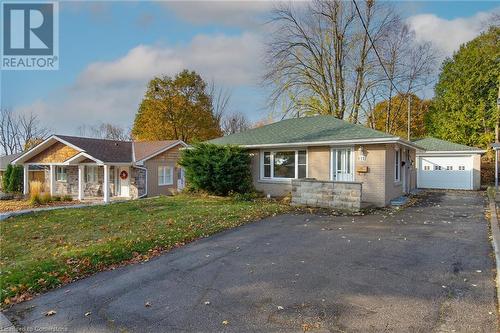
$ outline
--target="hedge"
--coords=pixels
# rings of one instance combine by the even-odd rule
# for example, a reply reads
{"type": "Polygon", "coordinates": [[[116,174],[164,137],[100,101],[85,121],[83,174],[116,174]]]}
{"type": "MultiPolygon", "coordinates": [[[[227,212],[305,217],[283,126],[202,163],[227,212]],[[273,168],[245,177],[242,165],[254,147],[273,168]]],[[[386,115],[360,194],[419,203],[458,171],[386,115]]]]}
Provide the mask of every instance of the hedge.
{"type": "Polygon", "coordinates": [[[186,179],[189,189],[206,191],[206,192],[217,195],[227,195],[233,193],[244,193],[253,192],[252,180],[250,168],[251,159],[249,153],[244,149],[237,146],[200,143],[192,146],[192,148],[183,150],[181,156],[179,163],[185,170],[186,179]]]}

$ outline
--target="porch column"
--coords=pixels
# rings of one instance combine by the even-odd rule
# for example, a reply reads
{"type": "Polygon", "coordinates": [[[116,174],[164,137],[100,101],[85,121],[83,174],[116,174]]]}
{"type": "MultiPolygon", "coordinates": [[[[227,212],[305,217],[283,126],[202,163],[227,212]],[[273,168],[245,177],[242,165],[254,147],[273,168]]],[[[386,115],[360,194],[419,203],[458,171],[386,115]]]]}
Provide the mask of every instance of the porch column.
{"type": "Polygon", "coordinates": [[[83,184],[84,172],[84,166],[82,165],[78,165],[78,200],[81,201],[83,200],[84,196],[83,184]]]}
{"type": "Polygon", "coordinates": [[[109,165],[104,165],[104,183],[103,187],[104,202],[107,203],[109,202],[109,165]]]}
{"type": "Polygon", "coordinates": [[[24,169],[23,178],[23,194],[26,195],[29,193],[29,166],[26,164],[24,164],[24,166],[23,171],[24,169]]]}
{"type": "Polygon", "coordinates": [[[52,197],[55,193],[54,189],[55,181],[54,183],[55,171],[55,166],[51,164],[50,166],[49,175],[49,184],[50,194],[52,197]]]}

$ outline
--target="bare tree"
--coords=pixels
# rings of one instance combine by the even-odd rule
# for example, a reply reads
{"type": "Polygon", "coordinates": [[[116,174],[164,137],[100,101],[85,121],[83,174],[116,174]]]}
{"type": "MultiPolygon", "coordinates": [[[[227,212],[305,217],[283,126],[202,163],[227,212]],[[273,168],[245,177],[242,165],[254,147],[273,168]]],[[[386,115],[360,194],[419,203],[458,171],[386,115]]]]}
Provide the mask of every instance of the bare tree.
{"type": "Polygon", "coordinates": [[[130,129],[126,129],[122,127],[108,123],[102,123],[93,126],[83,125],[78,127],[79,135],[86,136],[96,138],[113,140],[124,141],[131,140],[131,136],[130,129]]]}
{"type": "Polygon", "coordinates": [[[228,135],[240,132],[249,129],[251,125],[245,114],[239,112],[235,112],[224,117],[222,121],[221,127],[224,135],[228,135]]]}
{"type": "Polygon", "coordinates": [[[222,88],[218,88],[213,81],[209,84],[208,93],[210,97],[212,109],[212,113],[220,128],[222,128],[222,124],[224,120],[224,117],[228,110],[231,97],[231,93],[229,90],[222,88]]]}
{"type": "Polygon", "coordinates": [[[12,110],[6,109],[2,109],[0,112],[0,147],[3,154],[12,154],[20,152],[30,148],[33,144],[42,140],[48,137],[50,130],[40,124],[38,117],[32,113],[25,115],[16,115],[12,110]]]}
{"type": "Polygon", "coordinates": [[[414,40],[414,33],[410,31],[406,25],[399,23],[395,28],[387,32],[385,36],[381,39],[379,46],[383,67],[381,66],[379,71],[380,81],[378,88],[381,99],[388,101],[387,105],[385,126],[384,130],[389,133],[394,133],[402,112],[407,113],[407,100],[399,98],[399,102],[395,106],[392,100],[397,94],[408,96],[428,86],[431,82],[432,72],[436,64],[436,53],[430,43],[420,43],[410,42],[414,40]]]}
{"type": "MultiPolygon", "coordinates": [[[[338,0],[314,0],[296,7],[291,3],[278,5],[273,12],[269,23],[274,30],[267,44],[266,63],[268,69],[263,81],[273,88],[268,103],[274,108],[281,108],[285,117],[315,114],[327,114],[356,123],[361,122],[374,104],[388,95],[386,87],[393,79],[400,78],[402,83],[412,77],[411,89],[415,88],[426,71],[421,61],[430,59],[424,56],[414,60],[412,74],[403,65],[402,55],[416,57],[412,52],[421,50],[411,49],[415,44],[415,37],[411,35],[392,5],[388,3],[369,0],[357,3],[338,0]],[[392,77],[388,78],[382,70],[383,63],[376,52],[377,48],[383,48],[387,67],[392,67],[392,77]],[[403,36],[409,39],[402,43],[403,36]]],[[[427,45],[425,51],[429,51],[430,45],[427,45]]]]}

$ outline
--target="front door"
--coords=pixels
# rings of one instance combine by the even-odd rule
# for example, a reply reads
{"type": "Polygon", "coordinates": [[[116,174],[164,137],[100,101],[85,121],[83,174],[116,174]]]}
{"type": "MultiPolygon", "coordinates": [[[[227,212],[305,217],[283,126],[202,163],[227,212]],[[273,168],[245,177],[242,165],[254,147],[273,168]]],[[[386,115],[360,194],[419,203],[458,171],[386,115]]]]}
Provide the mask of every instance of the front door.
{"type": "Polygon", "coordinates": [[[129,188],[130,186],[130,172],[129,167],[120,167],[118,170],[119,187],[120,191],[120,196],[123,197],[128,197],[130,194],[129,188]]]}
{"type": "Polygon", "coordinates": [[[331,155],[332,159],[331,161],[332,169],[332,180],[337,181],[354,181],[353,170],[353,152],[351,148],[343,148],[341,149],[332,149],[331,155]]]}

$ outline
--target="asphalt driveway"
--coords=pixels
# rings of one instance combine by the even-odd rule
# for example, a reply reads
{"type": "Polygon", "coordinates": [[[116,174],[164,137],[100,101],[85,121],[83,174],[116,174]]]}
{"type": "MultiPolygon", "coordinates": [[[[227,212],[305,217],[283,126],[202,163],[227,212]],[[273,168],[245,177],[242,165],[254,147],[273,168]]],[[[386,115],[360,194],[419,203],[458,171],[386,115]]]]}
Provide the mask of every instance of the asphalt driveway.
{"type": "Polygon", "coordinates": [[[496,332],[497,322],[495,303],[493,265],[488,237],[488,225],[484,215],[485,200],[480,193],[447,193],[433,192],[426,195],[417,205],[398,212],[381,211],[368,216],[340,217],[305,215],[282,215],[244,226],[191,244],[145,263],[101,273],[38,297],[9,309],[5,314],[25,329],[42,331],[99,332],[115,331],[138,332],[163,332],[180,331],[217,332],[221,331],[242,332],[258,331],[277,332],[303,331],[348,332],[496,332]],[[51,316],[44,316],[49,309],[57,312],[51,316]]]}

